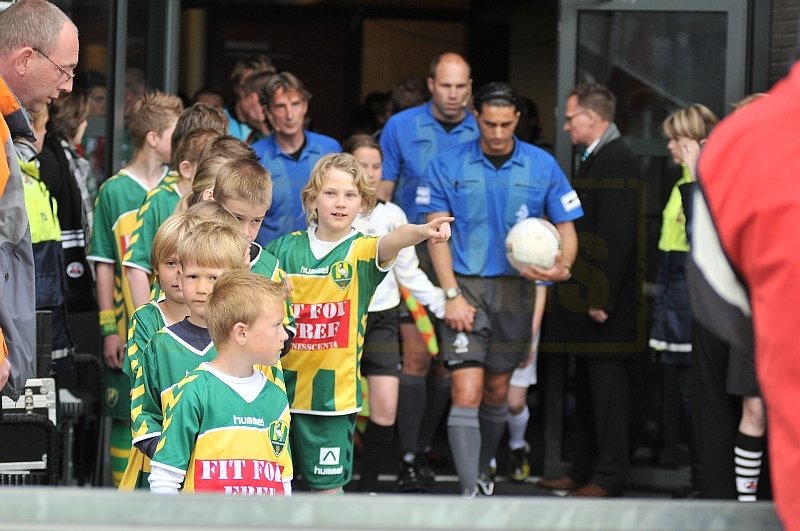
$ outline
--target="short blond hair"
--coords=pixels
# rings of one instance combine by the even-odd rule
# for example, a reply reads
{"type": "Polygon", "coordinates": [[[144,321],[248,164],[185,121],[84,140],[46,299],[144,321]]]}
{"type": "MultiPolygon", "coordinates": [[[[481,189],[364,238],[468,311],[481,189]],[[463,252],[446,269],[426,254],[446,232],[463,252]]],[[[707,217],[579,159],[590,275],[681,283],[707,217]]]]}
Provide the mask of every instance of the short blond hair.
{"type": "Polygon", "coordinates": [[[675,139],[680,137],[698,141],[706,139],[710,133],[712,128],[718,123],[719,119],[710,109],[703,105],[698,103],[694,103],[669,115],[663,122],[662,127],[665,135],[670,138],[675,139]]]}
{"type": "Polygon", "coordinates": [[[317,214],[312,205],[318,196],[331,169],[335,169],[351,175],[354,180],[354,184],[362,199],[363,214],[367,214],[373,210],[377,201],[375,189],[370,186],[368,176],[362,164],[352,155],[348,153],[333,153],[320,158],[313,168],[308,182],[301,192],[301,198],[308,222],[314,224],[317,220],[317,214]]]}
{"type": "Polygon", "coordinates": [[[142,148],[147,134],[152,131],[160,135],[176,122],[183,109],[183,103],[179,97],[155,90],[146,92],[134,102],[127,120],[131,141],[135,150],[142,148]]]}
{"type": "Polygon", "coordinates": [[[203,221],[196,225],[178,245],[178,257],[182,267],[191,264],[202,267],[217,268],[231,270],[243,268],[250,245],[240,227],[234,228],[227,224],[213,221],[203,221]]]}
{"type": "Polygon", "coordinates": [[[240,200],[251,206],[265,206],[265,212],[270,208],[272,201],[272,182],[270,174],[259,162],[250,159],[240,158],[223,162],[217,172],[214,187],[214,200],[224,203],[228,199],[240,200]]]}
{"type": "Polygon", "coordinates": [[[223,347],[229,342],[231,330],[239,322],[250,326],[265,314],[265,308],[271,304],[278,302],[283,303],[288,295],[286,282],[277,283],[265,277],[246,270],[236,270],[224,273],[217,281],[207,303],[206,320],[211,338],[217,348],[223,347]]]}
{"type": "Polygon", "coordinates": [[[151,251],[151,264],[154,272],[157,272],[159,265],[172,256],[177,256],[178,248],[180,242],[186,239],[189,232],[202,221],[202,218],[195,213],[191,212],[179,212],[172,215],[165,220],[159,228],[153,239],[151,251]]]}
{"type": "Polygon", "coordinates": [[[213,201],[202,201],[190,207],[186,212],[200,218],[200,221],[212,221],[229,225],[237,230],[241,230],[240,224],[235,216],[231,213],[222,205],[217,202],[213,201]]]}

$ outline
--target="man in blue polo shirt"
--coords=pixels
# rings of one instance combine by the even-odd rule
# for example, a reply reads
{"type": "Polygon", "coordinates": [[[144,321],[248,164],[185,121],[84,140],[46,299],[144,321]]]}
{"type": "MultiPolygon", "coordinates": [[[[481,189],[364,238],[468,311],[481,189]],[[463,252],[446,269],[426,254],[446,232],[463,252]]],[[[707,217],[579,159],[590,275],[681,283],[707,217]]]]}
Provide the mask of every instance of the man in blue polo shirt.
{"type": "Polygon", "coordinates": [[[570,268],[576,256],[578,242],[573,221],[584,214],[579,199],[553,157],[541,149],[516,139],[513,134],[519,118],[519,98],[507,83],[489,83],[475,94],[475,115],[480,131],[479,139],[442,154],[431,162],[425,182],[430,194],[430,201],[419,208],[428,218],[455,213],[450,246],[429,247],[432,263],[447,297],[445,323],[439,330],[440,345],[445,362],[452,375],[452,406],[448,421],[448,435],[463,494],[469,498],[478,493],[491,496],[494,486],[487,473],[489,461],[494,455],[504,431],[508,408],[506,402],[510,376],[513,370],[527,362],[531,335],[531,321],[535,295],[535,280],[562,281],[570,278],[570,268]],[[553,267],[546,270],[530,266],[520,274],[509,264],[504,251],[504,238],[515,223],[527,217],[546,217],[554,223],[562,239],[562,251],[553,267]]]}
{"type": "MultiPolygon", "coordinates": [[[[460,55],[448,52],[437,56],[432,62],[427,84],[431,95],[431,100],[422,105],[405,110],[391,117],[386,124],[381,134],[380,142],[383,153],[383,176],[378,188],[378,198],[388,201],[392,200],[403,209],[411,223],[421,222],[422,216],[417,213],[417,202],[418,187],[425,174],[428,164],[433,157],[452,147],[476,139],[479,133],[474,118],[465,108],[471,94],[470,66],[460,55]]],[[[418,192],[424,195],[424,190],[418,192]]]]}
{"type": "Polygon", "coordinates": [[[273,133],[252,145],[261,163],[271,174],[273,186],[272,206],[264,218],[256,240],[260,245],[265,245],[279,236],[307,228],[307,223],[299,193],[307,182],[313,167],[322,156],[334,152],[341,152],[342,148],[338,141],[332,138],[305,130],[304,124],[311,96],[300,79],[288,72],[281,72],[271,76],[264,88],[262,96],[266,114],[273,127],[273,133]]]}
{"type": "MultiPolygon", "coordinates": [[[[411,223],[421,223],[422,215],[417,212],[418,192],[423,203],[427,199],[426,189],[418,189],[431,159],[451,147],[475,140],[478,136],[478,129],[473,116],[465,109],[471,93],[470,65],[457,53],[445,52],[432,59],[427,86],[432,98],[427,103],[401,111],[390,118],[382,131],[380,141],[383,154],[383,180],[378,184],[377,194],[383,200],[392,200],[403,209],[411,223]]],[[[404,319],[401,325],[403,361],[400,383],[397,423],[402,457],[398,478],[398,489],[402,492],[421,492],[433,479],[432,470],[428,464],[426,452],[449,402],[450,392],[448,371],[439,364],[431,364],[431,358],[426,345],[411,319],[404,319]],[[428,371],[433,372],[434,378],[428,379],[428,371]]],[[[425,245],[417,247],[421,268],[431,275],[431,268],[425,245]]]]}

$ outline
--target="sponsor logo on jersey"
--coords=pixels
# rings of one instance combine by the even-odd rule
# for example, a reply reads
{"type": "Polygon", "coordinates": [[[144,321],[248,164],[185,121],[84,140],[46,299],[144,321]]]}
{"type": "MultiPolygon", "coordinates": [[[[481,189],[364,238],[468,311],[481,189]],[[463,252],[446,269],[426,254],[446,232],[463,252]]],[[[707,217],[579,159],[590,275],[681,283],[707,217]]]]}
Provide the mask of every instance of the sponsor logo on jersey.
{"type": "Polygon", "coordinates": [[[120,256],[124,257],[126,255],[130,245],[131,235],[127,234],[128,235],[121,235],[119,243],[120,249],[120,256]]]}
{"type": "Polygon", "coordinates": [[[196,460],[194,468],[194,491],[199,492],[215,492],[233,495],[277,495],[284,494],[282,473],[284,467],[273,461],[250,459],[224,459],[222,460],[196,460]]]}
{"type": "Polygon", "coordinates": [[[353,265],[346,261],[340,261],[333,264],[330,271],[330,276],[336,286],[343,290],[347,289],[352,281],[354,269],[353,265]]]}
{"type": "Polygon", "coordinates": [[[310,275],[327,275],[329,271],[329,267],[325,266],[317,268],[308,268],[304,266],[301,266],[300,271],[301,274],[310,275]]]}
{"type": "Polygon", "coordinates": [[[260,417],[245,416],[241,416],[233,415],[232,423],[236,426],[238,425],[249,426],[264,427],[265,423],[264,419],[260,417]]]}
{"type": "Polygon", "coordinates": [[[320,350],[334,348],[345,348],[349,346],[350,300],[336,302],[307,304],[301,303],[292,303],[292,310],[296,323],[296,334],[291,345],[294,350],[320,350]]]}
{"type": "Polygon", "coordinates": [[[287,423],[281,420],[277,420],[270,423],[268,430],[270,441],[274,452],[276,456],[279,456],[287,445],[288,439],[289,427],[287,423]]]}

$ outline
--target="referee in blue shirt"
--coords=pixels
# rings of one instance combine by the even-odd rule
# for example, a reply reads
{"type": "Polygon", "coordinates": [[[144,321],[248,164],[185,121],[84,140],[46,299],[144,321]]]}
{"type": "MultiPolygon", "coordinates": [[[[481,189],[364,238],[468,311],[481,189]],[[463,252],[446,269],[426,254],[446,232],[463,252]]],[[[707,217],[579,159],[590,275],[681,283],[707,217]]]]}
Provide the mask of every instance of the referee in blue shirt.
{"type": "MultiPolygon", "coordinates": [[[[426,85],[432,97],[427,103],[398,112],[388,120],[380,136],[381,148],[383,152],[382,179],[377,188],[378,198],[387,201],[393,201],[402,208],[411,224],[421,222],[424,216],[417,211],[417,191],[432,158],[448,149],[478,139],[478,129],[473,116],[466,107],[472,92],[471,70],[466,60],[457,53],[443,52],[432,59],[426,85]]],[[[397,422],[401,455],[397,486],[400,492],[423,492],[434,481],[434,474],[427,458],[433,436],[448,406],[451,393],[449,372],[439,363],[432,363],[426,342],[422,338],[410,316],[401,314],[402,357],[397,422]]],[[[426,245],[422,244],[416,247],[421,267],[434,281],[426,245]]]]}
{"type": "Polygon", "coordinates": [[[579,199],[553,157],[541,149],[516,139],[514,133],[519,117],[519,98],[507,83],[488,83],[475,94],[475,116],[480,132],[479,138],[436,157],[428,169],[424,185],[417,195],[419,209],[430,218],[454,214],[450,246],[428,246],[433,266],[447,297],[445,323],[439,330],[440,349],[452,377],[452,406],[448,421],[448,436],[464,496],[491,495],[495,486],[487,473],[490,458],[494,456],[505,428],[509,380],[513,369],[527,362],[535,293],[535,280],[562,281],[570,279],[570,268],[576,256],[578,243],[573,221],[584,214],[579,199]],[[562,238],[562,251],[553,267],[546,270],[530,266],[520,275],[506,259],[504,245],[506,234],[517,221],[529,217],[546,217],[555,224],[562,238]]]}

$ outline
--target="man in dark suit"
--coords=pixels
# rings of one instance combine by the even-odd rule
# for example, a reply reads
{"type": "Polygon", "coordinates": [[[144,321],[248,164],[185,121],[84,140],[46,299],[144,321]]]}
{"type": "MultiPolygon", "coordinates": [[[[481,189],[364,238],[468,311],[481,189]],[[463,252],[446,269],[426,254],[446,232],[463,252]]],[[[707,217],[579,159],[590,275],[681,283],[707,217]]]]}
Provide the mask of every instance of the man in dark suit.
{"type": "Polygon", "coordinates": [[[547,325],[545,342],[576,356],[576,412],[577,416],[576,453],[573,463],[564,477],[539,480],[538,485],[543,488],[568,491],[574,496],[619,496],[629,472],[628,416],[629,400],[626,360],[641,350],[646,334],[645,312],[640,290],[643,270],[639,266],[637,249],[640,238],[640,208],[643,196],[642,172],[633,153],[622,138],[614,122],[615,97],[606,87],[596,84],[580,84],[570,91],[566,103],[564,130],[570,134],[573,144],[586,147],[573,183],[586,214],[575,222],[580,244],[579,255],[573,267],[573,279],[556,287],[552,313],[547,325]]]}

